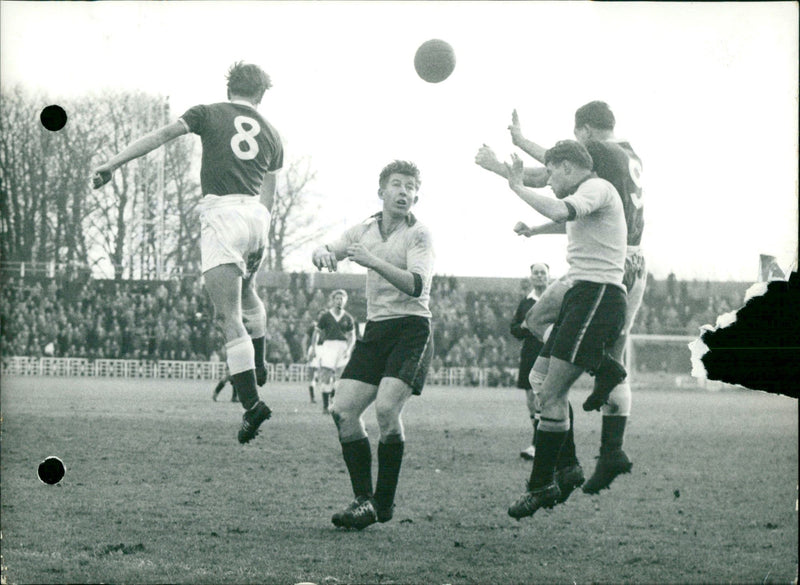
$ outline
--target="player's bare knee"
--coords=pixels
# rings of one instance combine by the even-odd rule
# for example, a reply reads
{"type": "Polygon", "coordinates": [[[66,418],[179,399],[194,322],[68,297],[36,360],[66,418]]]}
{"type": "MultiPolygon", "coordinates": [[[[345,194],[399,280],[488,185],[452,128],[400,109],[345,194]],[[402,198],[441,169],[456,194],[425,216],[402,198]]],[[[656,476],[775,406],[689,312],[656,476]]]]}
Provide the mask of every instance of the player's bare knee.
{"type": "Polygon", "coordinates": [[[376,404],[376,416],[381,435],[382,437],[396,434],[401,436],[402,432],[402,428],[400,420],[400,413],[396,405],[383,404],[376,404]]]}
{"type": "Polygon", "coordinates": [[[391,433],[385,435],[381,434],[380,438],[380,442],[384,444],[396,444],[404,442],[404,436],[400,433],[391,433]]]}
{"type": "Polygon", "coordinates": [[[340,413],[336,410],[335,405],[330,411],[333,421],[336,426],[338,431],[341,432],[341,428],[342,418],[340,413]]]}
{"type": "Polygon", "coordinates": [[[602,407],[602,414],[605,416],[629,416],[631,411],[631,406],[632,400],[630,382],[624,381],[613,389],[606,404],[602,407]]]}
{"type": "Polygon", "coordinates": [[[542,420],[546,419],[559,421],[563,420],[567,420],[567,428],[563,430],[568,430],[569,426],[568,422],[569,418],[569,403],[565,396],[551,392],[543,392],[540,396],[540,412],[542,420]]]}

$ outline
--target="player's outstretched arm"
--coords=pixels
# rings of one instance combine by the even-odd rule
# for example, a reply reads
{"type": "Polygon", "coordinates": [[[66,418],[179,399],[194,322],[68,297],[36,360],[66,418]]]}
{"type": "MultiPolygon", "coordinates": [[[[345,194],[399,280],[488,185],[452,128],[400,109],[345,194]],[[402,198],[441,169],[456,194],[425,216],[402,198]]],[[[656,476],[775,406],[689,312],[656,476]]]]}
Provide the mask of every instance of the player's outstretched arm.
{"type": "Polygon", "coordinates": [[[526,138],[522,133],[521,127],[516,109],[512,111],[512,123],[508,127],[513,144],[531,156],[538,161],[544,164],[546,149],[534,142],[526,138]]]}
{"type": "Polygon", "coordinates": [[[530,237],[538,235],[565,234],[566,232],[566,227],[565,223],[555,222],[551,222],[538,226],[529,226],[523,222],[517,222],[513,228],[515,233],[526,237],[530,237]]]}
{"type": "Polygon", "coordinates": [[[505,163],[509,174],[509,187],[524,201],[538,212],[554,222],[565,222],[569,216],[569,211],[566,205],[563,201],[542,195],[531,189],[524,186],[522,181],[523,175],[523,168],[521,159],[517,155],[513,154],[511,164],[505,163]]]}
{"type": "Polygon", "coordinates": [[[141,157],[170,141],[188,132],[187,127],[179,120],[151,132],[136,140],[108,161],[95,169],[93,180],[93,187],[98,188],[109,181],[114,170],[134,159],[141,157]]]}
{"type": "MultiPolygon", "coordinates": [[[[475,157],[475,163],[479,166],[508,180],[508,173],[506,167],[502,162],[498,160],[496,155],[490,147],[484,144],[481,147],[475,157]]],[[[523,173],[523,184],[529,187],[540,188],[546,186],[548,177],[547,170],[543,167],[533,168],[525,167],[523,173]]]]}

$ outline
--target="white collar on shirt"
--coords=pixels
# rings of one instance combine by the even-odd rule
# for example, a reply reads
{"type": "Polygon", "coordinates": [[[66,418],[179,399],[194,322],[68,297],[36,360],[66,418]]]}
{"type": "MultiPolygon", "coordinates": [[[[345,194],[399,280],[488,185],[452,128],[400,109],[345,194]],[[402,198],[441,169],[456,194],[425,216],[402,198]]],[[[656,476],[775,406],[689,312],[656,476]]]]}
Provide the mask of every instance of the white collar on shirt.
{"type": "Polygon", "coordinates": [[[234,104],[247,106],[253,109],[256,109],[254,105],[251,103],[247,101],[243,100],[231,100],[230,103],[234,104]]]}

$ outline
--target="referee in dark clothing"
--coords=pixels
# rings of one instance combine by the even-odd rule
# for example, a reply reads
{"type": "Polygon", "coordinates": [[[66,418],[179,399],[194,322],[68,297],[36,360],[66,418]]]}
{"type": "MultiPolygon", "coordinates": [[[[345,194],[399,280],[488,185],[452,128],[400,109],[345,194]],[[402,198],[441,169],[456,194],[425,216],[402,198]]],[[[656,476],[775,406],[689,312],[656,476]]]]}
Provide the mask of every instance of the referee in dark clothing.
{"type": "Polygon", "coordinates": [[[543,293],[549,282],[549,266],[544,263],[535,263],[530,266],[530,274],[531,292],[519,303],[510,326],[510,332],[516,338],[522,341],[518,376],[517,387],[526,391],[527,402],[530,418],[533,428],[533,434],[531,444],[520,452],[520,457],[529,460],[533,460],[535,452],[535,436],[537,424],[534,401],[529,375],[537,356],[543,345],[542,341],[535,337],[524,325],[527,314],[543,293]]]}

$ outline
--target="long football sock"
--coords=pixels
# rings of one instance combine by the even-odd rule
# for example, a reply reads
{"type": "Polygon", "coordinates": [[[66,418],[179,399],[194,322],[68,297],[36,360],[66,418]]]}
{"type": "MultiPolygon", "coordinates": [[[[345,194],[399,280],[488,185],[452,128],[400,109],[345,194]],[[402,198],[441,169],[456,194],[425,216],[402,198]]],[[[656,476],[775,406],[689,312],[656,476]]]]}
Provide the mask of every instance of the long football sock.
{"type": "Polygon", "coordinates": [[[258,402],[258,396],[254,366],[254,350],[249,336],[243,336],[226,344],[228,368],[231,374],[231,382],[244,408],[248,410],[258,402]]]}
{"type": "Polygon", "coordinates": [[[623,440],[626,424],[628,417],[622,416],[602,416],[601,440],[600,451],[601,455],[622,449],[623,440]]]}
{"type": "Polygon", "coordinates": [[[375,493],[375,499],[377,506],[384,509],[389,508],[393,505],[404,451],[404,442],[398,435],[397,438],[388,437],[389,442],[379,442],[378,447],[378,469],[375,493]]]}
{"type": "Polygon", "coordinates": [[[531,490],[549,485],[553,481],[556,464],[560,450],[566,438],[567,431],[558,431],[556,432],[544,430],[540,426],[537,430],[536,449],[533,465],[530,477],[529,486],[531,490]]]}
{"type": "Polygon", "coordinates": [[[231,380],[235,395],[238,396],[241,403],[245,410],[249,410],[257,403],[259,399],[256,387],[255,370],[249,370],[247,371],[238,373],[231,376],[231,380]]]}
{"type": "Polygon", "coordinates": [[[256,367],[265,367],[265,349],[266,345],[265,340],[266,338],[263,336],[256,338],[252,338],[252,343],[254,350],[254,361],[256,367]]]}
{"type": "Polygon", "coordinates": [[[368,437],[363,438],[341,444],[343,456],[345,462],[349,473],[353,492],[356,497],[371,497],[373,493],[372,488],[372,482],[371,467],[372,459],[370,443],[368,437]]]}
{"type": "Polygon", "coordinates": [[[569,407],[569,428],[563,445],[559,454],[556,467],[560,469],[578,464],[578,460],[576,454],[576,449],[574,439],[574,413],[570,402],[569,407]]]}

